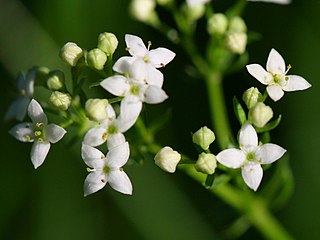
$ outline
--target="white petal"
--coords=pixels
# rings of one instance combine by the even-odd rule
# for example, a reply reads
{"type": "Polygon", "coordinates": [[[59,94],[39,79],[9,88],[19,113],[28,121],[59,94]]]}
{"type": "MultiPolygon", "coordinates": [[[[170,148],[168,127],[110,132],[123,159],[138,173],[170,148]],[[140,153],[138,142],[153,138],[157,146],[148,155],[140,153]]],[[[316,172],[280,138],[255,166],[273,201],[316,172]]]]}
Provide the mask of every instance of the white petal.
{"type": "Polygon", "coordinates": [[[103,188],[106,184],[106,180],[104,174],[103,175],[101,171],[94,171],[96,172],[91,172],[86,178],[84,184],[84,196],[87,196],[98,191],[103,188]]]}
{"type": "Polygon", "coordinates": [[[112,94],[116,96],[125,96],[130,89],[130,85],[128,84],[128,80],[124,76],[118,75],[114,75],[116,76],[109,77],[103,80],[100,84],[103,88],[112,94]]]}
{"type": "Polygon", "coordinates": [[[121,170],[117,170],[115,171],[111,171],[108,175],[108,180],[111,187],[115,190],[124,194],[132,195],[132,186],[131,182],[129,178],[125,172],[121,170]]]}
{"type": "Polygon", "coordinates": [[[106,158],[106,162],[108,166],[112,169],[118,169],[124,165],[128,160],[130,152],[128,141],[123,143],[115,147],[111,148],[107,154],[106,158]]]}
{"type": "Polygon", "coordinates": [[[34,92],[34,83],[36,75],[36,71],[35,70],[31,70],[30,72],[29,70],[26,76],[24,85],[23,89],[27,90],[26,91],[26,95],[29,97],[33,97],[32,96],[34,92]]]}
{"type": "Polygon", "coordinates": [[[138,118],[142,108],[142,102],[137,99],[136,97],[129,95],[130,96],[124,98],[121,102],[120,107],[120,114],[118,118],[116,120],[116,125],[118,130],[123,133],[132,127],[138,118]]]}
{"type": "Polygon", "coordinates": [[[108,136],[107,143],[108,149],[111,149],[120,145],[126,142],[124,135],[121,133],[115,133],[117,134],[112,134],[108,136]]]}
{"type": "Polygon", "coordinates": [[[267,87],[267,90],[268,94],[273,101],[277,101],[283,97],[284,93],[282,89],[279,85],[271,85],[267,87]]]}
{"type": "Polygon", "coordinates": [[[164,67],[166,65],[170,62],[172,61],[176,54],[170,50],[165,48],[160,47],[149,51],[149,56],[148,54],[149,60],[149,62],[156,68],[164,67]]]}
{"type": "Polygon", "coordinates": [[[238,149],[232,148],[221,151],[216,157],[217,161],[223,165],[230,168],[240,168],[241,166],[244,162],[246,157],[244,152],[238,149]]]}
{"type": "Polygon", "coordinates": [[[87,165],[92,168],[97,169],[101,169],[103,168],[105,156],[104,155],[101,151],[95,148],[85,144],[82,144],[81,153],[82,158],[86,164],[87,165]]]}
{"type": "Polygon", "coordinates": [[[111,104],[109,104],[106,106],[107,118],[110,120],[115,119],[116,115],[114,110],[111,104]]]}
{"type": "Polygon", "coordinates": [[[132,63],[137,59],[134,57],[130,57],[126,56],[118,59],[113,66],[113,69],[114,71],[122,74],[129,73],[130,65],[131,67],[132,63]]]}
{"type": "Polygon", "coordinates": [[[28,107],[28,114],[31,119],[33,122],[34,123],[43,123],[45,126],[47,123],[47,118],[40,104],[34,99],[32,99],[28,107]]]}
{"type": "Polygon", "coordinates": [[[157,104],[162,102],[168,98],[167,93],[166,95],[165,91],[160,88],[159,87],[150,85],[151,86],[148,86],[145,92],[145,97],[144,101],[147,103],[152,104],[157,104]]]}
{"type": "Polygon", "coordinates": [[[287,75],[286,77],[288,78],[287,83],[283,88],[284,91],[291,91],[304,90],[312,86],[311,85],[311,84],[302,77],[295,75],[287,75]]]}
{"type": "Polygon", "coordinates": [[[147,64],[147,78],[146,80],[149,85],[153,85],[157,86],[161,88],[163,84],[163,79],[164,79],[163,75],[158,69],[154,68],[151,64],[147,64]]]}
{"type": "Polygon", "coordinates": [[[31,160],[33,164],[35,169],[42,165],[49,151],[50,147],[50,143],[48,142],[41,142],[35,141],[33,144],[31,151],[31,160]]]}
{"type": "Polygon", "coordinates": [[[275,144],[269,143],[259,146],[256,152],[256,157],[260,160],[262,164],[269,164],[274,162],[282,157],[286,151],[285,149],[275,144]]]}
{"type": "Polygon", "coordinates": [[[26,97],[21,97],[12,102],[12,103],[9,107],[8,111],[6,113],[5,117],[5,121],[13,119],[15,119],[19,121],[22,121],[24,118],[26,114],[28,106],[30,102],[30,99],[26,97]]]}
{"type": "Polygon", "coordinates": [[[34,140],[34,133],[33,124],[31,123],[21,123],[9,130],[9,133],[13,136],[18,140],[22,142],[33,142],[34,140]]]}
{"type": "Polygon", "coordinates": [[[143,57],[148,51],[145,45],[140,37],[134,35],[128,34],[126,34],[125,37],[125,41],[129,52],[132,56],[143,57]]]}
{"type": "Polygon", "coordinates": [[[268,57],[266,69],[267,69],[267,71],[273,74],[284,74],[286,70],[286,67],[285,62],[281,55],[274,49],[271,49],[271,50],[268,57]]]}
{"type": "Polygon", "coordinates": [[[272,74],[271,74],[264,69],[261,65],[257,64],[251,64],[246,66],[248,72],[255,78],[260,82],[265,85],[266,85],[272,80],[273,80],[272,74]]]}
{"type": "Polygon", "coordinates": [[[45,135],[47,138],[51,143],[55,143],[62,139],[63,136],[65,135],[66,131],[65,129],[55,124],[49,124],[45,129],[45,135]]]}
{"type": "Polygon", "coordinates": [[[252,125],[246,122],[242,125],[242,126],[240,130],[239,137],[239,141],[240,147],[252,146],[256,147],[258,144],[258,137],[256,132],[252,125]]]}
{"type": "Polygon", "coordinates": [[[244,180],[248,187],[256,191],[259,186],[263,176],[263,171],[260,165],[261,164],[253,163],[247,163],[242,169],[242,176],[244,180]]]}
{"type": "Polygon", "coordinates": [[[83,143],[94,147],[98,146],[102,144],[106,141],[107,134],[107,130],[104,128],[100,127],[96,127],[89,130],[84,137],[83,143]]]}
{"type": "Polygon", "coordinates": [[[130,79],[131,77],[134,81],[143,82],[144,82],[147,77],[147,65],[143,60],[139,59],[138,59],[131,65],[129,73],[130,79]]]}

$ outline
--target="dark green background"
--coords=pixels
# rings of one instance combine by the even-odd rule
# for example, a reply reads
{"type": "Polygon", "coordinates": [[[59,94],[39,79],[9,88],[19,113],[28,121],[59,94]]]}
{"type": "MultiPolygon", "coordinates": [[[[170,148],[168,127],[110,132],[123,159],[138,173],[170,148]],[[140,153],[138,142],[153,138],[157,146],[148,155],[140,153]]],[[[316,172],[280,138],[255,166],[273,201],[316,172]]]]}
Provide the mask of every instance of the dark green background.
{"type": "MultiPolygon", "coordinates": [[[[62,141],[53,146],[44,165],[35,171],[29,159],[30,145],[18,142],[6,132],[16,123],[1,123],[0,144],[1,163],[0,180],[0,239],[25,239],[39,240],[62,239],[145,239],[149,240],[166,239],[216,239],[224,228],[238,216],[231,209],[181,173],[171,175],[163,172],[150,161],[145,161],[141,167],[135,164],[125,167],[134,185],[134,195],[128,197],[115,192],[108,186],[102,191],[86,198],[83,197],[83,182],[86,175],[85,166],[80,155],[80,144],[68,149],[62,141]]],[[[1,95],[0,116],[3,116],[13,98],[15,77],[20,70],[25,71],[33,65],[42,65],[50,68],[68,70],[58,57],[59,48],[67,41],[74,41],[86,49],[95,48],[98,34],[105,31],[116,33],[120,42],[119,54],[124,54],[124,33],[131,33],[142,37],[145,41],[151,40],[155,46],[165,46],[177,52],[176,58],[165,70],[165,83],[164,88],[170,97],[167,102],[153,108],[160,113],[162,109],[169,108],[173,112],[168,128],[163,130],[160,137],[163,144],[171,144],[190,153],[191,141],[189,133],[204,125],[209,125],[204,86],[201,82],[189,79],[183,71],[189,62],[182,53],[151,29],[131,19],[127,10],[129,0],[94,0],[90,1],[78,0],[53,1],[47,0],[20,1],[16,0],[0,0],[0,57],[1,95]]],[[[320,148],[319,67],[320,45],[320,1],[301,1],[285,6],[271,4],[249,3],[244,16],[250,30],[262,33],[262,39],[249,45],[250,62],[264,65],[268,54],[272,47],[278,50],[293,67],[290,73],[304,76],[314,87],[304,92],[288,93],[278,104],[270,103],[277,114],[282,113],[283,117],[280,127],[272,136],[274,142],[280,144],[288,150],[295,181],[295,190],[290,200],[276,215],[296,239],[320,239],[320,167],[319,154],[320,148]]],[[[241,95],[243,90],[253,84],[258,84],[243,69],[239,74],[229,77],[225,83],[227,99],[229,105],[233,94],[241,95]]],[[[242,239],[261,238],[254,230],[250,230],[242,239]]],[[[232,0],[217,3],[221,9],[232,0]]]]}

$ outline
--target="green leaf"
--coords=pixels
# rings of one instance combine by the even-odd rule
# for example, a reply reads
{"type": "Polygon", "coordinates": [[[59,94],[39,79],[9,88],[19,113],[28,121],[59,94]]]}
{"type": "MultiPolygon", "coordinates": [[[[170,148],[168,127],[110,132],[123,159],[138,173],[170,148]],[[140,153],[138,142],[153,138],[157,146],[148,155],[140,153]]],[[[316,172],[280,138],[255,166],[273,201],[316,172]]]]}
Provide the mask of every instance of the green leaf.
{"type": "Polygon", "coordinates": [[[233,105],[235,114],[241,126],[242,124],[243,126],[243,124],[247,119],[246,114],[242,106],[236,97],[234,95],[233,101],[233,105]]]}
{"type": "Polygon", "coordinates": [[[278,126],[281,120],[281,115],[279,115],[277,119],[267,124],[263,127],[261,128],[257,128],[256,126],[256,131],[257,133],[261,133],[273,130],[274,129],[278,126]]]}

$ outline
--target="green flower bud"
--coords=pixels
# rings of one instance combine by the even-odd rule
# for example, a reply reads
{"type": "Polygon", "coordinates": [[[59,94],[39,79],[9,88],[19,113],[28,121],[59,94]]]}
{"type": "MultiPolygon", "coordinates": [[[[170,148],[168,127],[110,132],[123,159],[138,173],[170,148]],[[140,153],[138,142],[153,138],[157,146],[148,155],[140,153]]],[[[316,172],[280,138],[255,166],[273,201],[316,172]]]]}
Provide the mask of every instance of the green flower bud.
{"type": "Polygon", "coordinates": [[[102,70],[107,60],[107,57],[105,53],[101,50],[97,48],[96,48],[89,51],[86,57],[87,64],[92,67],[98,70],[102,70]]]}
{"type": "Polygon", "coordinates": [[[244,93],[242,98],[245,103],[246,104],[248,109],[250,109],[256,105],[261,98],[262,100],[262,95],[256,87],[252,87],[248,89],[244,92],[244,93]]]}
{"type": "Polygon", "coordinates": [[[83,52],[81,48],[74,43],[72,42],[68,42],[62,47],[59,54],[62,60],[63,60],[68,64],[73,67],[76,66],[77,63],[79,59],[83,56],[83,52]]]}
{"type": "Polygon", "coordinates": [[[247,29],[246,25],[244,21],[241,17],[237,16],[230,19],[229,26],[229,31],[239,32],[243,32],[243,33],[247,31],[247,29]]]}
{"type": "Polygon", "coordinates": [[[107,99],[88,99],[85,104],[85,109],[87,117],[91,120],[99,122],[107,118],[107,113],[106,108],[108,104],[109,104],[107,99]]]}
{"type": "Polygon", "coordinates": [[[255,126],[260,128],[265,126],[268,121],[273,117],[273,112],[272,108],[268,106],[261,102],[258,102],[254,107],[249,110],[249,112],[248,117],[249,115],[249,121],[251,121],[255,126]]]}
{"type": "Polygon", "coordinates": [[[64,93],[57,91],[53,91],[51,95],[49,101],[51,105],[59,109],[64,111],[67,110],[71,103],[72,98],[71,97],[68,93],[64,93]]]}
{"type": "Polygon", "coordinates": [[[227,33],[226,40],[226,44],[229,50],[234,53],[239,54],[243,54],[245,51],[247,43],[247,34],[243,32],[237,32],[231,31],[227,33]]]}
{"type": "Polygon", "coordinates": [[[222,13],[218,13],[211,16],[208,21],[207,30],[209,34],[213,35],[217,34],[218,35],[222,35],[226,32],[228,25],[228,21],[227,17],[223,14],[222,13]]]}
{"type": "Polygon", "coordinates": [[[105,33],[101,33],[98,38],[98,48],[106,53],[107,56],[112,56],[116,49],[117,49],[118,43],[117,37],[112,33],[104,32],[105,33]]]}
{"type": "Polygon", "coordinates": [[[207,150],[208,150],[210,145],[215,139],[215,135],[213,131],[208,128],[208,127],[205,126],[201,128],[196,132],[194,133],[192,137],[193,143],[194,143],[200,146],[202,149],[207,150]]]}
{"type": "Polygon", "coordinates": [[[50,72],[47,81],[47,85],[50,90],[58,90],[63,88],[64,86],[65,79],[64,77],[64,73],[61,71],[59,70],[54,71],[50,72]]]}
{"type": "Polygon", "coordinates": [[[181,158],[181,155],[176,151],[174,151],[171,147],[165,146],[167,147],[162,148],[156,155],[154,159],[155,160],[155,164],[160,167],[164,171],[172,173],[175,172],[177,164],[178,164],[181,158]]]}
{"type": "Polygon", "coordinates": [[[214,155],[210,153],[201,153],[198,158],[197,163],[196,161],[195,167],[198,172],[201,172],[207,174],[212,174],[214,173],[217,166],[217,161],[215,155],[214,155]]]}
{"type": "Polygon", "coordinates": [[[156,1],[154,0],[132,0],[131,3],[130,8],[130,12],[133,17],[139,21],[150,24],[150,25],[155,26],[159,25],[159,19],[157,14],[155,10],[156,5],[156,1]]]}
{"type": "Polygon", "coordinates": [[[188,7],[186,4],[185,12],[186,16],[192,21],[195,21],[199,19],[204,15],[205,11],[205,6],[204,4],[200,4],[192,7],[188,7]]]}

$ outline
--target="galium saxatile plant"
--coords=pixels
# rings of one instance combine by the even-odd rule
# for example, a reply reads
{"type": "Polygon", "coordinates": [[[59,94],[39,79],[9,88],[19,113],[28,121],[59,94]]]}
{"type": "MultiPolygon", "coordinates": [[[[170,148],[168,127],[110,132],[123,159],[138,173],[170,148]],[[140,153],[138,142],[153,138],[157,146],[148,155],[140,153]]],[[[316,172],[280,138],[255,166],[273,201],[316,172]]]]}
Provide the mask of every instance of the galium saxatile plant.
{"type": "MultiPolygon", "coordinates": [[[[312,86],[306,79],[297,75],[288,75],[291,65],[286,66],[283,56],[272,46],[267,60],[266,69],[259,64],[249,64],[247,47],[250,32],[241,14],[250,1],[240,0],[229,8],[226,14],[215,9],[215,1],[205,0],[200,1],[188,0],[179,3],[173,0],[133,0],[129,10],[137,20],[152,27],[185,52],[194,68],[190,78],[202,79],[206,85],[211,121],[211,125],[204,126],[199,122],[199,128],[185,130],[193,133],[190,140],[194,145],[195,157],[188,156],[175,147],[157,141],[157,131],[167,131],[161,128],[163,124],[149,122],[146,118],[146,112],[155,104],[160,104],[173,97],[167,94],[163,70],[167,65],[174,66],[176,58],[180,58],[174,51],[162,46],[162,41],[152,42],[133,34],[125,34],[124,41],[128,54],[115,57],[121,51],[118,47],[120,41],[114,33],[102,32],[98,37],[97,46],[91,49],[86,49],[73,42],[68,42],[61,48],[59,56],[71,69],[71,78],[58,69],[51,70],[44,67],[34,67],[18,77],[17,96],[8,109],[6,120],[15,120],[21,121],[8,132],[20,141],[32,143],[30,158],[35,169],[43,165],[52,143],[60,145],[80,141],[79,151],[88,174],[84,181],[84,196],[101,193],[102,188],[110,188],[127,195],[134,194],[134,179],[130,179],[124,170],[138,165],[125,166],[130,161],[141,162],[141,156],[152,156],[153,158],[144,157],[144,161],[153,161],[166,174],[182,171],[239,212],[239,219],[246,215],[246,225],[255,227],[265,236],[275,239],[289,239],[290,235],[272,215],[268,206],[278,199],[264,198],[263,192],[278,191],[275,198],[289,198],[282,190],[290,179],[279,181],[276,189],[270,189],[267,183],[270,179],[270,175],[263,177],[263,173],[274,167],[289,170],[287,164],[278,164],[287,161],[288,156],[285,143],[277,144],[272,142],[270,133],[278,127],[281,121],[281,115],[271,108],[288,92],[307,89],[312,86]],[[222,83],[230,68],[248,73],[247,77],[260,82],[261,87],[251,87],[231,100],[222,98],[222,83]],[[259,215],[249,215],[253,211],[267,212],[272,225],[258,220],[259,215]],[[161,18],[157,12],[159,8],[173,16],[174,24],[161,18]],[[226,101],[233,101],[234,118],[229,120],[227,116],[226,101]],[[208,39],[200,46],[196,36],[199,30],[204,30],[208,39]],[[46,112],[57,115],[57,122],[48,124],[46,112]],[[34,92],[43,89],[50,92],[49,97],[39,97],[34,92]],[[231,129],[231,120],[236,122],[237,129],[231,129]],[[197,25],[203,23],[207,24],[198,30],[197,25]],[[97,94],[96,89],[100,89],[103,94],[97,94]],[[65,134],[75,134],[66,139],[65,134]],[[69,128],[78,130],[68,132],[69,128]]],[[[265,1],[261,1],[288,5],[289,1],[265,1]]],[[[176,68],[177,76],[184,69],[176,68]]],[[[279,178],[276,171],[272,177],[279,178]]]]}

